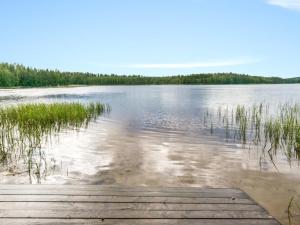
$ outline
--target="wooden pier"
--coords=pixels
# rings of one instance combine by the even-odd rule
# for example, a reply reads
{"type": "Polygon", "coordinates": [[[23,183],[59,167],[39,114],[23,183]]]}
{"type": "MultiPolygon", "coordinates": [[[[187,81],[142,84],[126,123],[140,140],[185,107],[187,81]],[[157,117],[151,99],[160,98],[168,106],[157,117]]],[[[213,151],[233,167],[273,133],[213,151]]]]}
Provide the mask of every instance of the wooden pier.
{"type": "Polygon", "coordinates": [[[133,187],[89,185],[0,185],[0,224],[24,225],[33,224],[71,224],[132,225],[153,225],[164,224],[177,225],[181,224],[188,225],[278,225],[280,224],[260,206],[256,203],[246,194],[242,191],[237,189],[213,188],[157,187],[133,187]]]}

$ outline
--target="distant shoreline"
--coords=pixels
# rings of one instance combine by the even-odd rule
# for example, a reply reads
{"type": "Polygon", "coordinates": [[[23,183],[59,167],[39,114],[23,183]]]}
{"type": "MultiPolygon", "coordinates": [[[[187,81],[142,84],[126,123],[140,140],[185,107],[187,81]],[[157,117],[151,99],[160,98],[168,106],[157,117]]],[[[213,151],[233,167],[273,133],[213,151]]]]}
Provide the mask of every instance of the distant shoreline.
{"type": "Polygon", "coordinates": [[[255,83],[252,83],[248,84],[141,84],[139,85],[135,84],[129,85],[131,84],[122,85],[124,84],[114,85],[69,85],[61,86],[63,85],[57,86],[37,86],[39,87],[34,86],[30,87],[31,86],[24,86],[6,87],[0,87],[0,90],[4,90],[31,89],[35,89],[54,88],[67,88],[86,87],[96,87],[115,86],[125,86],[123,87],[130,86],[237,86],[241,85],[245,86],[262,85],[299,85],[300,83],[255,83]]]}
{"type": "Polygon", "coordinates": [[[0,88],[22,88],[45,87],[69,87],[92,86],[127,85],[230,85],[263,84],[287,84],[300,83],[300,77],[289,78],[254,76],[245,74],[229,73],[205,73],[186,75],[160,76],[151,76],[129,75],[99,74],[75,72],[62,72],[57,70],[39,69],[27,67],[18,64],[0,63],[0,88]]]}

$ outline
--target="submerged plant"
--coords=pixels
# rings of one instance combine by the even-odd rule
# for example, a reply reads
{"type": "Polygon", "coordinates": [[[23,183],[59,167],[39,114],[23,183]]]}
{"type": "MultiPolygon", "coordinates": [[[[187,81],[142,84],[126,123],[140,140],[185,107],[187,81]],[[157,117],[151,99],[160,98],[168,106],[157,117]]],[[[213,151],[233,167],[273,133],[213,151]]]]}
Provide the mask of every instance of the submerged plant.
{"type": "Polygon", "coordinates": [[[4,107],[0,108],[0,164],[10,167],[7,169],[11,171],[18,167],[16,164],[20,159],[26,164],[28,175],[31,183],[33,174],[39,183],[41,176],[41,170],[43,167],[46,171],[44,152],[42,150],[42,145],[49,140],[50,140],[53,135],[58,135],[62,130],[67,129],[78,130],[82,127],[87,127],[90,121],[95,120],[102,112],[109,110],[109,107],[100,103],[91,103],[87,104],[75,103],[52,103],[50,104],[39,103],[35,104],[20,104],[20,105],[4,107]]]}

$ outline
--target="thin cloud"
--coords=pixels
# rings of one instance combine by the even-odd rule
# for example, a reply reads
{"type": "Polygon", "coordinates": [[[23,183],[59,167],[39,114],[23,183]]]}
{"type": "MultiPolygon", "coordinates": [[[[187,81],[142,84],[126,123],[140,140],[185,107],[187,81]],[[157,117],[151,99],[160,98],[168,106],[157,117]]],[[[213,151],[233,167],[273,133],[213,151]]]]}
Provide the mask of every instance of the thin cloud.
{"type": "Polygon", "coordinates": [[[154,69],[171,69],[190,68],[206,68],[219,67],[236,66],[240,65],[249,64],[256,62],[257,61],[243,60],[230,60],[229,61],[225,61],[207,62],[189,63],[185,63],[165,64],[134,64],[127,66],[130,68],[135,68],[154,69]]]}
{"type": "Polygon", "coordinates": [[[281,7],[288,9],[295,10],[299,10],[300,12],[300,0],[267,0],[267,3],[273,5],[281,7]]]}

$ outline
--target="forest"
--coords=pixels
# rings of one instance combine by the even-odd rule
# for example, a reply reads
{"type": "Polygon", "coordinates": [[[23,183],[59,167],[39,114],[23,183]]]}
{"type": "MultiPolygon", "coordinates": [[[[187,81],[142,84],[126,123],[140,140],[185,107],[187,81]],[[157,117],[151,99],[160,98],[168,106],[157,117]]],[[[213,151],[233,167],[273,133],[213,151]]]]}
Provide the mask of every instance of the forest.
{"type": "Polygon", "coordinates": [[[187,75],[161,76],[152,76],[152,77],[136,75],[99,74],[75,72],[62,72],[58,70],[39,69],[28,67],[18,64],[0,63],[0,87],[38,87],[55,86],[78,85],[151,85],[174,84],[268,84],[291,83],[300,83],[300,77],[292,78],[268,77],[258,76],[253,76],[244,74],[228,73],[209,73],[207,74],[203,73],[187,75]]]}

